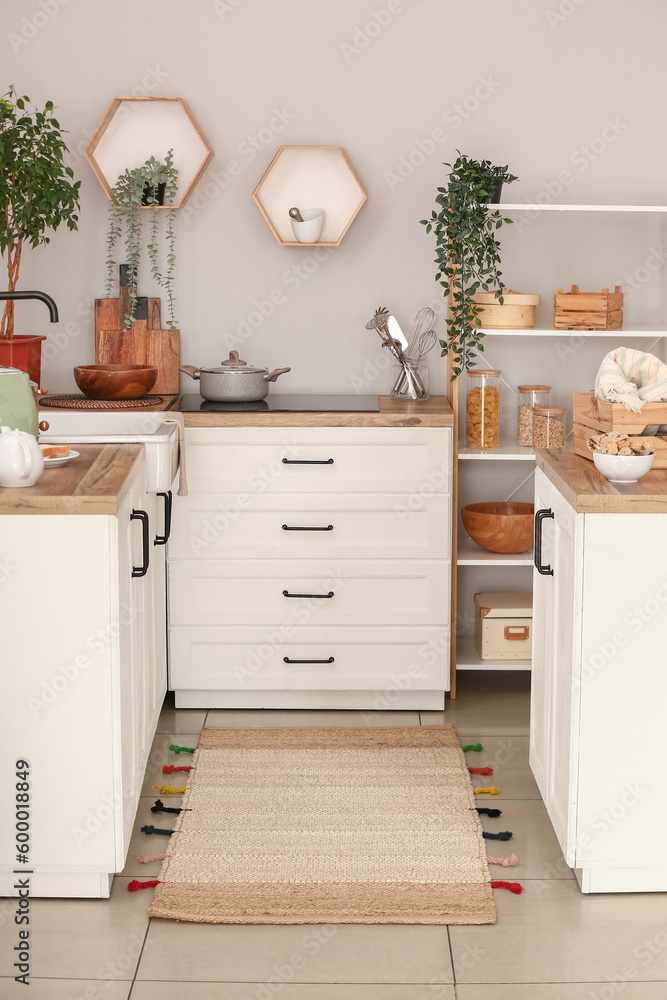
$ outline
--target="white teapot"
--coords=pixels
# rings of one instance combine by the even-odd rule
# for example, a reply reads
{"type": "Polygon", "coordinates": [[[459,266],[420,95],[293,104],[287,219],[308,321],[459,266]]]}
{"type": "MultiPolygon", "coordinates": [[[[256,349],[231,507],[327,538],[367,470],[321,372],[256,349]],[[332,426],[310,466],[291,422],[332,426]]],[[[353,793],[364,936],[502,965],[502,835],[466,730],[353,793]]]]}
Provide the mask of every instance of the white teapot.
{"type": "Polygon", "coordinates": [[[25,487],[34,485],[38,480],[44,468],[44,460],[35,436],[17,429],[13,429],[3,425],[0,429],[0,487],[25,487]]]}

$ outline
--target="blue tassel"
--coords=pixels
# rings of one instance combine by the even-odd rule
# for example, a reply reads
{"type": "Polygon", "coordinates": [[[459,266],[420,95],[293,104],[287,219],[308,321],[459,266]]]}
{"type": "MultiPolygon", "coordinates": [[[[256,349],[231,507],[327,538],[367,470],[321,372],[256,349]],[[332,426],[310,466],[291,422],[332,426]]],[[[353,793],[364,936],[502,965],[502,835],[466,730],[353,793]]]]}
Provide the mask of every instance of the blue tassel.
{"type": "Polygon", "coordinates": [[[170,836],[173,834],[173,830],[158,829],[151,825],[141,826],[141,832],[145,832],[146,834],[150,834],[170,836]]]}
{"type": "Polygon", "coordinates": [[[507,841],[511,839],[513,835],[512,832],[507,831],[498,833],[490,833],[484,831],[482,834],[483,838],[488,839],[494,840],[507,841]]]}

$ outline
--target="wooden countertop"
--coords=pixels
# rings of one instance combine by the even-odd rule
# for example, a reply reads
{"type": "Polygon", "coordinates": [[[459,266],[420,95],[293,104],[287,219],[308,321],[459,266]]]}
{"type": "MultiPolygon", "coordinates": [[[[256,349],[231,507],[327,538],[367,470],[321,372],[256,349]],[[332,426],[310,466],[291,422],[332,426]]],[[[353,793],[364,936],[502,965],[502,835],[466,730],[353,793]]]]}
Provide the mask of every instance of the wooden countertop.
{"type": "Polygon", "coordinates": [[[578,513],[667,513],[667,470],[651,471],[636,483],[624,485],[611,483],[597,471],[593,462],[576,455],[570,448],[536,450],[537,465],[578,513]]]}
{"type": "Polygon", "coordinates": [[[135,462],[143,456],[143,446],[137,444],[73,445],[79,455],[61,466],[45,469],[36,485],[32,487],[0,488],[0,514],[100,514],[115,515],[125,494],[125,485],[135,462]]]}
{"type": "Polygon", "coordinates": [[[379,396],[379,412],[236,412],[204,411],[184,413],[185,427],[237,427],[260,426],[287,427],[453,427],[453,412],[445,396],[434,396],[422,402],[405,402],[386,396],[379,396]]]}

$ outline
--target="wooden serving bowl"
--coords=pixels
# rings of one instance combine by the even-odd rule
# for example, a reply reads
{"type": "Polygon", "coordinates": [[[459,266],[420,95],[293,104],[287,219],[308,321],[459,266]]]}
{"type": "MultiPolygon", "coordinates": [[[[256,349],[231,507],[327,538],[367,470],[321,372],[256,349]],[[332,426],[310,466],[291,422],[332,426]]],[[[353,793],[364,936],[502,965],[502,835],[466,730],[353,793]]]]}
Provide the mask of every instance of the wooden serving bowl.
{"type": "Polygon", "coordinates": [[[156,366],[109,364],[107,365],[84,365],[75,367],[73,371],[77,386],[88,398],[102,400],[125,399],[139,398],[151,391],[157,379],[158,371],[156,366]]]}
{"type": "Polygon", "coordinates": [[[516,553],[523,552],[531,548],[533,543],[533,527],[534,505],[530,503],[504,502],[486,502],[467,505],[461,508],[461,514],[464,527],[472,539],[482,547],[490,551],[502,553],[516,553]]]}

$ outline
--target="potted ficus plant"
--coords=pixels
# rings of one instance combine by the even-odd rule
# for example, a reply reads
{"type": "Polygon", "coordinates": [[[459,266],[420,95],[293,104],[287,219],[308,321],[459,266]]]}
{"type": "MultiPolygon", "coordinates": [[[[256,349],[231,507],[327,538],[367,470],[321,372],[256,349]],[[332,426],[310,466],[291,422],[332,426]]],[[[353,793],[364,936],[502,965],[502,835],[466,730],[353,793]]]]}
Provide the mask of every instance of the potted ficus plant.
{"type": "MultiPolygon", "coordinates": [[[[8,292],[16,292],[24,246],[34,248],[50,242],[50,234],[64,222],[70,230],[77,230],[80,181],[73,181],[73,170],[63,162],[68,149],[63,137],[64,132],[55,116],[53,102],[47,101],[43,109],[33,104],[28,96],[19,96],[12,84],[7,93],[0,98],[0,252],[5,258],[8,276],[8,292]]],[[[6,300],[0,324],[0,364],[12,365],[39,374],[42,336],[14,335],[14,300],[6,300]]]]}
{"type": "Polygon", "coordinates": [[[430,219],[420,220],[428,233],[434,231],[436,239],[436,280],[442,285],[444,296],[449,299],[449,313],[447,321],[447,340],[440,341],[443,356],[452,353],[452,380],[476,365],[476,353],[483,350],[483,333],[479,316],[484,309],[474,301],[477,291],[493,292],[499,303],[503,303],[500,265],[500,245],[495,235],[503,224],[513,221],[503,217],[500,211],[489,209],[489,201],[499,201],[501,185],[517,179],[506,166],[498,167],[487,160],[477,161],[458,152],[455,164],[444,164],[450,168],[447,186],[437,188],[436,202],[438,210],[433,210],[430,219]]]}
{"type": "Polygon", "coordinates": [[[143,243],[142,208],[150,207],[149,238],[146,247],[153,277],[166,293],[169,316],[167,327],[175,330],[173,282],[175,263],[175,200],[177,192],[178,171],[173,163],[173,149],[169,149],[163,161],[152,156],[141,166],[126,170],[118,178],[112,192],[107,235],[107,251],[106,260],[107,274],[105,295],[111,298],[117,267],[114,250],[123,234],[129,291],[129,310],[123,319],[125,329],[130,329],[136,308],[138,279],[143,243]],[[160,219],[158,210],[161,206],[166,209],[164,236],[166,247],[166,269],[161,269],[159,259],[160,219]]]}

